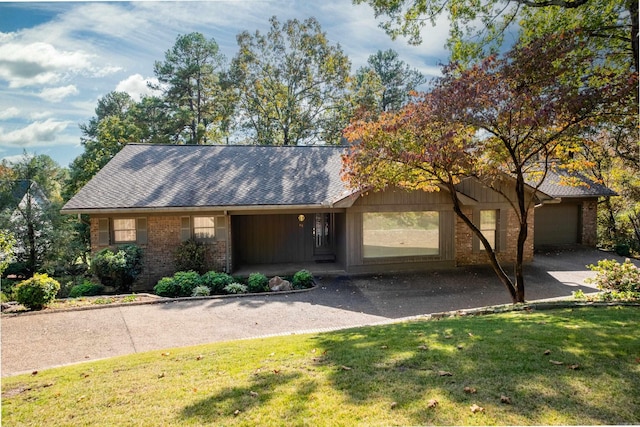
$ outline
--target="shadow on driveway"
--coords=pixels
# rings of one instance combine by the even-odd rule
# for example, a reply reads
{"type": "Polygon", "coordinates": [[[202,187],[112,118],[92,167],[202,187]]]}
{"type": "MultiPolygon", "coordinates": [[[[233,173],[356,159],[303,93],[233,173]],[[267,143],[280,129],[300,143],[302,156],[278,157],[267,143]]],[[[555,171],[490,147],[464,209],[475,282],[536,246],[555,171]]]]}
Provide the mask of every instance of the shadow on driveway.
{"type": "MultiPolygon", "coordinates": [[[[55,366],[134,353],[222,341],[308,332],[319,332],[395,321],[406,317],[510,303],[509,294],[489,267],[463,267],[451,270],[422,273],[359,276],[320,277],[316,288],[306,292],[170,302],[148,305],[108,307],[92,310],[42,313],[34,315],[2,316],[2,377],[55,366]]],[[[536,254],[535,261],[525,269],[526,295],[528,301],[571,296],[572,291],[595,292],[595,287],[584,285],[584,279],[595,275],[585,266],[606,258],[623,259],[614,255],[587,248],[566,248],[561,251],[552,251],[536,254]]]]}

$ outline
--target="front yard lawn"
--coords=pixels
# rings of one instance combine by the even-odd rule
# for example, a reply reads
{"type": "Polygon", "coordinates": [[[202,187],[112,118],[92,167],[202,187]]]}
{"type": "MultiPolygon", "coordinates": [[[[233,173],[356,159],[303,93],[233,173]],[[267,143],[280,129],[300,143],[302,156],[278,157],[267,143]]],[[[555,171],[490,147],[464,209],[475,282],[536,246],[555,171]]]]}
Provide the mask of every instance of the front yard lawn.
{"type": "Polygon", "coordinates": [[[411,322],[326,333],[238,341],[132,355],[6,378],[2,382],[2,420],[4,425],[136,425],[145,426],[166,425],[414,425],[531,425],[640,424],[640,308],[616,306],[515,312],[411,322]]]}

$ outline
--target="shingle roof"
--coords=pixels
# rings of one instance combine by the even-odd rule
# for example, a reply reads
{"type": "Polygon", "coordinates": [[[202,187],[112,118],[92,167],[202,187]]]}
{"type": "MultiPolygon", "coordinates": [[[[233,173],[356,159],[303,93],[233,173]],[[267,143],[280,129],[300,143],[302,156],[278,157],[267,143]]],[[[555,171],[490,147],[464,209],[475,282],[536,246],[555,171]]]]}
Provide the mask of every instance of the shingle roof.
{"type": "Polygon", "coordinates": [[[349,192],[340,177],[344,147],[314,146],[237,146],[215,145],[209,146],[128,144],[64,206],[63,212],[72,213],[76,211],[197,207],[274,206],[324,205],[343,199],[349,192]]]}
{"type": "Polygon", "coordinates": [[[601,184],[597,183],[583,175],[577,172],[570,172],[562,169],[554,168],[549,168],[546,177],[537,190],[555,198],[579,198],[590,197],[613,196],[618,195],[614,191],[601,184]],[[571,183],[575,180],[575,184],[571,183]]]}

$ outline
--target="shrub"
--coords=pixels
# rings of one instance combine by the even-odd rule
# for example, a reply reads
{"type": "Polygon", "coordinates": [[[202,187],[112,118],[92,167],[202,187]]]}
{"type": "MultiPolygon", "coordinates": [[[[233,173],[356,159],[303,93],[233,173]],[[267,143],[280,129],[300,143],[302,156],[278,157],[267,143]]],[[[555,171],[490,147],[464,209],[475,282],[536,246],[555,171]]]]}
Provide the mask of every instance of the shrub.
{"type": "Polygon", "coordinates": [[[97,276],[102,284],[108,286],[113,286],[119,292],[130,292],[133,284],[142,270],[142,250],[136,245],[131,244],[118,247],[118,251],[115,253],[108,248],[98,252],[92,260],[91,267],[92,272],[97,276]]]}
{"type": "Polygon", "coordinates": [[[191,296],[194,289],[198,286],[202,284],[201,277],[197,272],[193,271],[188,271],[186,272],[177,272],[173,277],[173,279],[180,288],[180,296],[191,296]]]}
{"type": "Polygon", "coordinates": [[[599,260],[597,266],[591,265],[587,266],[592,270],[597,272],[596,278],[591,278],[584,280],[588,283],[595,283],[599,289],[608,291],[625,292],[640,292],[640,269],[633,264],[628,258],[622,265],[614,260],[599,260]]]}
{"type": "Polygon", "coordinates": [[[247,283],[248,291],[252,293],[256,293],[265,292],[269,291],[269,279],[264,274],[258,273],[253,273],[248,277],[247,283]]]}
{"type": "Polygon", "coordinates": [[[81,284],[73,286],[69,293],[69,297],[74,298],[85,296],[94,296],[102,294],[104,290],[104,286],[97,284],[92,283],[87,281],[81,284]]]}
{"type": "Polygon", "coordinates": [[[292,282],[292,287],[295,289],[305,289],[313,287],[313,275],[309,271],[305,270],[300,270],[293,275],[292,282]]]}
{"type": "Polygon", "coordinates": [[[57,293],[60,288],[60,284],[55,279],[51,278],[46,274],[40,274],[36,273],[32,278],[23,281],[16,286],[14,290],[15,296],[17,301],[29,309],[41,309],[55,299],[57,293]]]}
{"type": "Polygon", "coordinates": [[[225,294],[224,288],[231,284],[235,281],[229,274],[210,271],[201,276],[201,283],[209,288],[212,294],[225,294]]]}
{"type": "Polygon", "coordinates": [[[249,288],[245,285],[235,282],[224,287],[224,291],[227,293],[232,294],[240,294],[247,293],[248,289],[249,288]]]}
{"type": "Polygon", "coordinates": [[[210,294],[210,290],[207,286],[201,285],[194,287],[191,296],[195,297],[200,296],[209,296],[210,294]]]}
{"type": "Polygon", "coordinates": [[[175,271],[195,271],[201,274],[205,272],[205,256],[206,248],[204,244],[200,242],[196,242],[195,240],[189,240],[182,243],[174,252],[174,263],[175,271]]]}
{"type": "Polygon", "coordinates": [[[180,296],[181,288],[172,277],[163,277],[154,287],[154,294],[165,297],[174,298],[180,296]]]}

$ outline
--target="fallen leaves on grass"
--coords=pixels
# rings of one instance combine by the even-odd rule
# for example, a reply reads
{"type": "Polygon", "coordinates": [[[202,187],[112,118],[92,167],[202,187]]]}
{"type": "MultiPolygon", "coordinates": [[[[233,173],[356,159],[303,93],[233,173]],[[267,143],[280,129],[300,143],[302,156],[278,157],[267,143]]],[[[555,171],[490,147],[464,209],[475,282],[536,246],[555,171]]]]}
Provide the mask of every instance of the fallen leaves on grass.
{"type": "Polygon", "coordinates": [[[477,405],[478,404],[473,404],[470,408],[470,409],[472,413],[476,413],[483,412],[484,410],[484,408],[477,405]]]}
{"type": "Polygon", "coordinates": [[[394,401],[394,402],[391,403],[390,406],[391,409],[395,409],[398,405],[398,403],[394,401]]]}
{"type": "Polygon", "coordinates": [[[439,372],[438,370],[438,375],[441,376],[453,376],[453,374],[451,372],[447,371],[440,370],[439,372]]]}
{"type": "Polygon", "coordinates": [[[424,351],[428,350],[428,347],[425,345],[421,345],[417,347],[419,348],[417,349],[424,351]]]}
{"type": "Polygon", "coordinates": [[[349,371],[353,369],[352,368],[344,365],[342,365],[341,368],[341,370],[345,371],[349,371]]]}
{"type": "Polygon", "coordinates": [[[467,386],[463,388],[464,392],[469,394],[473,394],[477,393],[477,389],[473,387],[469,387],[467,386]]]}
{"type": "Polygon", "coordinates": [[[427,404],[427,407],[430,408],[435,408],[438,404],[439,402],[435,399],[430,399],[427,404]]]}
{"type": "Polygon", "coordinates": [[[250,391],[249,394],[251,397],[256,398],[260,395],[258,393],[254,391],[250,391]]]}
{"type": "Polygon", "coordinates": [[[511,398],[507,396],[503,395],[501,395],[501,403],[507,404],[511,404],[511,398]]]}
{"type": "Polygon", "coordinates": [[[554,365],[563,365],[564,363],[565,362],[553,360],[549,360],[550,363],[554,365]]]}
{"type": "Polygon", "coordinates": [[[580,367],[580,365],[578,364],[571,364],[570,366],[569,364],[569,369],[574,370],[578,370],[580,367]]]}
{"type": "Polygon", "coordinates": [[[544,355],[549,355],[551,354],[551,350],[548,349],[544,351],[544,355]]]}

